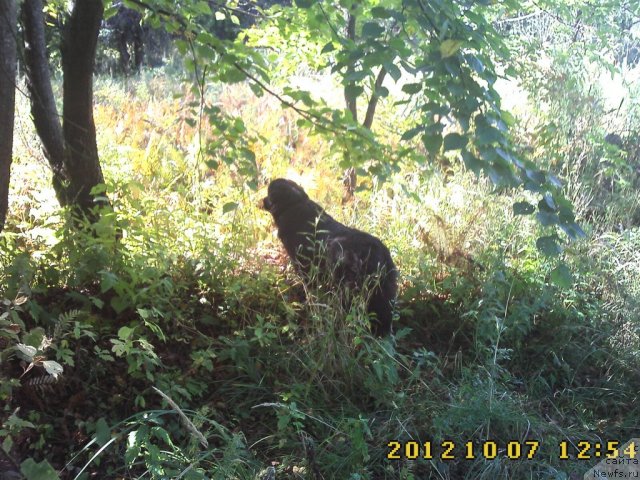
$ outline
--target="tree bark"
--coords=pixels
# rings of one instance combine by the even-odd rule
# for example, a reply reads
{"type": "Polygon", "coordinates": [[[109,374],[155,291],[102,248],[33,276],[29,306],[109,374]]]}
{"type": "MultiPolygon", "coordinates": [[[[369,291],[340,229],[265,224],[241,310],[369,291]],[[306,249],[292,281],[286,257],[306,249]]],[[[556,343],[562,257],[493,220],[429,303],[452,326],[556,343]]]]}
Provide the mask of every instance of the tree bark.
{"type": "Polygon", "coordinates": [[[377,92],[382,86],[385,77],[387,72],[385,67],[381,67],[375,82],[374,89],[371,95],[368,105],[365,117],[363,124],[363,127],[370,130],[372,126],[377,105],[379,98],[377,92]]]}
{"type": "Polygon", "coordinates": [[[3,230],[8,209],[8,198],[10,179],[10,168],[12,160],[13,136],[15,104],[16,53],[17,5],[15,0],[0,0],[0,232],[3,230]]]}
{"type": "Polygon", "coordinates": [[[92,220],[96,219],[93,210],[96,196],[91,193],[94,187],[104,182],[97,149],[95,124],[93,117],[93,101],[92,80],[98,35],[103,15],[103,0],[76,0],[69,19],[64,27],[61,51],[63,76],[63,115],[61,124],[51,82],[45,36],[45,27],[42,0],[25,0],[22,11],[26,46],[25,51],[28,81],[31,98],[31,109],[36,129],[53,172],[53,184],[61,206],[72,206],[92,220]]]}
{"type": "Polygon", "coordinates": [[[70,181],[68,189],[68,193],[73,203],[79,206],[85,214],[94,206],[95,196],[90,192],[95,186],[104,182],[97,149],[95,124],[93,117],[93,92],[92,87],[97,41],[104,10],[102,0],[76,0],[71,16],[65,29],[62,46],[63,86],[63,131],[65,146],[65,162],[70,181]]]}
{"type": "MultiPolygon", "coordinates": [[[[355,43],[356,37],[356,16],[351,11],[348,15],[347,32],[347,38],[355,43]]],[[[357,122],[357,96],[349,97],[346,93],[346,87],[345,89],[345,99],[348,110],[351,112],[354,121],[357,122]]],[[[355,66],[352,62],[347,68],[346,74],[348,75],[355,72],[355,66]]],[[[350,82],[347,86],[351,86],[355,82],[350,82]]]]}
{"type": "Polygon", "coordinates": [[[27,75],[27,84],[31,99],[31,111],[35,127],[43,146],[45,156],[49,162],[53,172],[53,183],[56,194],[61,205],[66,206],[69,202],[65,187],[69,182],[64,163],[64,143],[61,125],[52,87],[45,36],[45,24],[42,0],[25,0],[22,10],[22,19],[24,28],[25,50],[25,63],[27,75]]]}

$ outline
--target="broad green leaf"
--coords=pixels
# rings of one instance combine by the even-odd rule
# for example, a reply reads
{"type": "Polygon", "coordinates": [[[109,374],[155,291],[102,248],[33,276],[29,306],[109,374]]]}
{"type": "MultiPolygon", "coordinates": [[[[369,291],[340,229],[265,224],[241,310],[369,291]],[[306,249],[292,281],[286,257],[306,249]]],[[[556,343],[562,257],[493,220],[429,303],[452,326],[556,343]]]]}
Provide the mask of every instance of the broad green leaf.
{"type": "Polygon", "coordinates": [[[96,436],[95,438],[98,445],[103,446],[111,439],[111,430],[105,419],[101,417],[101,418],[97,420],[95,427],[96,427],[96,436]]]}
{"type": "Polygon", "coordinates": [[[226,17],[224,12],[220,11],[216,11],[215,14],[215,19],[218,21],[224,21],[226,17]]]}
{"type": "Polygon", "coordinates": [[[25,361],[29,362],[33,361],[33,357],[36,355],[37,351],[36,347],[20,343],[15,346],[15,347],[18,352],[20,357],[25,361]]]}
{"type": "Polygon", "coordinates": [[[37,463],[31,458],[29,458],[20,465],[21,472],[26,478],[28,480],[58,480],[59,478],[58,474],[54,468],[45,460],[37,463]]]}
{"type": "Polygon", "coordinates": [[[536,217],[541,225],[545,226],[549,226],[558,225],[559,221],[558,215],[552,212],[543,211],[539,211],[536,215],[536,217]]]}
{"type": "Polygon", "coordinates": [[[37,327],[32,329],[23,336],[22,340],[24,344],[29,345],[38,349],[40,348],[42,344],[45,337],[45,330],[41,327],[37,327]]]}
{"type": "Polygon", "coordinates": [[[494,127],[487,124],[476,125],[476,143],[479,145],[488,145],[496,143],[503,143],[504,139],[504,135],[500,131],[494,127]]]}
{"type": "Polygon", "coordinates": [[[538,250],[546,256],[550,257],[559,255],[562,251],[561,247],[558,243],[558,239],[557,235],[552,235],[538,238],[536,242],[536,246],[538,250]]]}
{"type": "Polygon", "coordinates": [[[460,40],[449,39],[442,42],[440,46],[440,51],[442,58],[450,57],[454,55],[458,52],[462,45],[464,41],[460,40]]]}
{"type": "Polygon", "coordinates": [[[322,54],[330,52],[335,50],[335,46],[334,46],[333,42],[328,42],[323,48],[321,51],[322,54]]]}
{"type": "Polygon", "coordinates": [[[557,210],[557,206],[551,194],[545,192],[542,200],[538,203],[538,207],[540,211],[554,212],[557,210]]]}
{"type": "Polygon", "coordinates": [[[193,6],[194,11],[197,13],[204,15],[211,15],[212,13],[211,9],[209,5],[206,1],[197,1],[193,6]]]}
{"type": "Polygon", "coordinates": [[[42,362],[42,364],[48,374],[56,378],[63,373],[63,368],[60,364],[55,361],[49,360],[47,360],[42,362]]]}
{"type": "Polygon", "coordinates": [[[402,91],[408,94],[412,95],[417,93],[421,91],[423,87],[424,86],[420,83],[409,83],[402,86],[402,91]]]}
{"type": "Polygon", "coordinates": [[[466,146],[468,142],[468,138],[464,135],[454,132],[445,136],[443,141],[444,145],[444,151],[454,150],[458,150],[462,149],[466,146]]]}
{"type": "Polygon", "coordinates": [[[534,212],[535,211],[535,207],[529,203],[525,201],[521,201],[523,202],[516,202],[513,206],[513,213],[516,215],[528,215],[534,212]]]}
{"type": "Polygon", "coordinates": [[[550,183],[557,188],[562,188],[562,183],[555,175],[547,173],[547,177],[550,183]]]}
{"type": "Polygon", "coordinates": [[[362,35],[366,37],[370,37],[375,38],[379,36],[384,32],[384,28],[376,22],[368,22],[363,25],[362,30],[362,35]]]}
{"type": "Polygon", "coordinates": [[[359,70],[349,74],[344,77],[343,81],[347,83],[356,82],[360,81],[366,78],[370,75],[371,75],[371,71],[363,70],[359,70]]]}
{"type": "Polygon", "coordinates": [[[401,139],[402,141],[406,141],[411,139],[415,137],[416,135],[422,131],[423,131],[423,127],[421,126],[417,126],[407,131],[402,135],[401,139]]]}
{"type": "Polygon", "coordinates": [[[235,210],[238,208],[239,204],[235,202],[228,202],[223,205],[223,214],[225,214],[235,210]]]}
{"type": "Polygon", "coordinates": [[[104,11],[103,20],[108,20],[116,14],[118,10],[118,5],[111,5],[111,6],[105,9],[104,11]]]}
{"type": "Polygon", "coordinates": [[[434,154],[438,153],[442,145],[443,141],[442,135],[438,134],[426,134],[422,136],[422,141],[425,147],[429,153],[434,154]]]}
{"type": "Polygon", "coordinates": [[[382,7],[375,7],[371,9],[371,13],[374,18],[379,18],[383,19],[390,18],[391,16],[386,8],[382,7]]]}
{"type": "Polygon", "coordinates": [[[359,85],[355,85],[351,84],[353,85],[347,85],[344,90],[345,92],[345,97],[350,100],[357,98],[364,92],[364,88],[359,85]]]}
{"type": "Polygon", "coordinates": [[[384,98],[388,97],[390,92],[389,91],[386,87],[382,86],[375,90],[375,95],[377,95],[379,97],[384,98]]]}
{"type": "Polygon", "coordinates": [[[542,171],[529,169],[525,169],[525,174],[527,178],[531,180],[534,184],[539,185],[543,184],[545,181],[545,176],[543,172],[542,171]]]}
{"type": "Polygon", "coordinates": [[[573,284],[573,277],[571,272],[567,265],[562,263],[552,270],[550,274],[551,280],[554,284],[561,288],[570,288],[573,284]]]}
{"type": "Polygon", "coordinates": [[[577,240],[586,237],[586,234],[582,228],[575,222],[569,223],[560,223],[559,226],[572,240],[577,240]]]}
{"type": "Polygon", "coordinates": [[[384,19],[392,18],[400,22],[404,22],[406,18],[402,12],[393,9],[381,7],[375,7],[371,9],[371,14],[373,18],[377,18],[384,19]]]}
{"type": "Polygon", "coordinates": [[[397,82],[401,77],[402,73],[400,69],[392,62],[388,61],[383,63],[383,65],[393,80],[397,82]]]}
{"type": "Polygon", "coordinates": [[[477,175],[479,174],[484,166],[484,163],[474,155],[466,150],[462,151],[462,157],[466,167],[477,175]]]}
{"type": "Polygon", "coordinates": [[[465,55],[465,58],[468,64],[471,68],[471,69],[480,74],[483,73],[485,67],[477,56],[469,54],[470,55],[465,55]]]}
{"type": "Polygon", "coordinates": [[[124,326],[118,330],[118,337],[123,340],[126,340],[131,336],[135,329],[130,327],[124,326]]]}
{"type": "Polygon", "coordinates": [[[130,306],[130,304],[128,300],[124,297],[119,295],[114,297],[113,297],[110,302],[111,307],[119,314],[121,313],[130,306]]]}

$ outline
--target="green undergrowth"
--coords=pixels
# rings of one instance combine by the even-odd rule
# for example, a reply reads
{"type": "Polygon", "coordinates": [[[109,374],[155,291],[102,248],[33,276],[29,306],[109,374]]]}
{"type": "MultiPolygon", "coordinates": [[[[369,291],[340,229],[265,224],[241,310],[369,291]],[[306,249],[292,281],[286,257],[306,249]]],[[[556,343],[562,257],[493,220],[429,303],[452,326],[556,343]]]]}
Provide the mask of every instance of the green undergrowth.
{"type": "MultiPolygon", "coordinates": [[[[640,346],[637,313],[640,295],[639,229],[592,228],[589,240],[565,245],[563,256],[574,278],[571,285],[553,281],[559,263],[538,253],[535,240],[543,233],[533,220],[512,214],[513,192],[497,192],[459,167],[411,168],[382,186],[374,183],[351,204],[341,205],[337,160],[309,156],[325,146],[286,123],[286,113],[244,105],[250,115],[262,112],[258,123],[286,126],[256,148],[262,184],[275,175],[294,176],[335,218],[378,235],[389,247],[401,273],[394,338],[372,339],[360,301],[347,311],[341,294],[305,285],[289,265],[274,234],[270,217],[256,206],[265,190],[252,191],[232,167],[212,171],[190,150],[193,140],[184,124],[184,137],[169,143],[160,124],[144,129],[127,117],[136,111],[126,90],[110,95],[117,87],[106,82],[96,96],[105,95],[128,144],[104,134],[101,147],[112,205],[95,225],[80,227],[53,203],[44,171],[23,152],[15,162],[29,188],[14,185],[12,213],[0,240],[0,359],[3,450],[27,472],[53,467],[61,478],[269,478],[271,468],[279,478],[401,479],[566,478],[581,474],[597,462],[575,459],[574,445],[581,441],[624,441],[639,436],[640,346]],[[560,460],[559,443],[568,443],[572,459],[560,460]],[[523,453],[509,457],[508,442],[521,444],[523,453]],[[486,459],[482,449],[495,441],[496,451],[486,459]],[[422,447],[416,459],[408,446],[414,440],[422,447]],[[531,459],[525,442],[539,442],[531,459]],[[424,458],[425,443],[432,446],[433,458],[424,458]],[[393,442],[402,442],[397,460],[393,442]],[[453,444],[449,460],[441,455],[453,444]],[[288,159],[287,148],[299,149],[288,159]]],[[[154,82],[148,81],[144,98],[154,98],[154,82]]],[[[168,102],[153,108],[177,109],[168,102]]]]}

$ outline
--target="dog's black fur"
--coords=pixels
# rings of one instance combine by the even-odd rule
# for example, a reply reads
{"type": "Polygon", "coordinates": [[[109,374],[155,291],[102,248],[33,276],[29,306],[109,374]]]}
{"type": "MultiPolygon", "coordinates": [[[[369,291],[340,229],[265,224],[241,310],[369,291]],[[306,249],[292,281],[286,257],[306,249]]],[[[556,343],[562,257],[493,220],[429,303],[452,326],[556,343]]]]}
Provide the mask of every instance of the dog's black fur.
{"type": "Polygon", "coordinates": [[[392,312],[392,304],[397,292],[397,272],[389,251],[381,241],[372,235],[344,225],[332,218],[316,203],[312,201],[301,187],[294,182],[286,179],[275,179],[268,185],[268,196],[263,199],[262,207],[271,213],[278,229],[278,235],[292,261],[304,275],[308,274],[313,263],[323,269],[330,269],[333,286],[344,285],[357,291],[365,287],[371,288],[367,306],[369,313],[375,313],[375,318],[371,319],[372,332],[378,336],[391,334],[392,312]]]}

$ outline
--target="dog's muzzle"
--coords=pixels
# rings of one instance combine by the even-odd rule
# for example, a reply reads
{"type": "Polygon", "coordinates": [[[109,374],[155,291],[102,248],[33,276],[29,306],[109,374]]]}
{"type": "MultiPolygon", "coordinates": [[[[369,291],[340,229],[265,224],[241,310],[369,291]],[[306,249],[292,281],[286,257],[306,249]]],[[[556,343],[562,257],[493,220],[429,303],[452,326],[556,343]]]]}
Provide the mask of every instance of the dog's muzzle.
{"type": "Polygon", "coordinates": [[[259,207],[264,210],[269,211],[271,210],[272,206],[272,204],[268,197],[264,197],[259,204],[259,207]]]}

